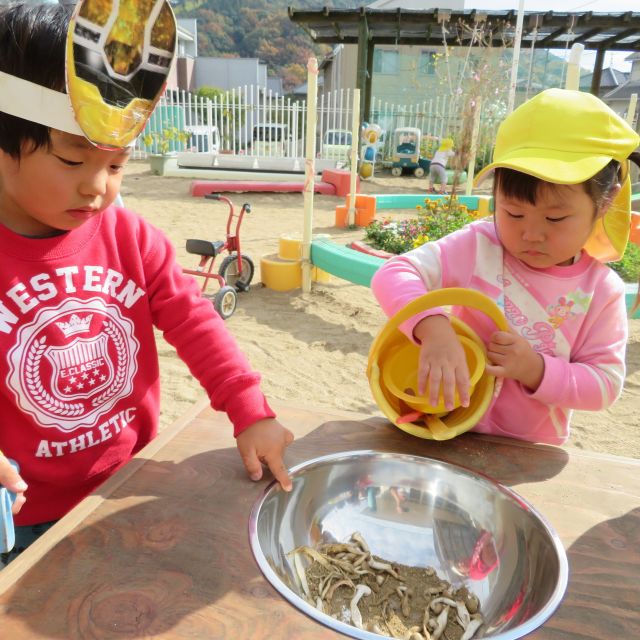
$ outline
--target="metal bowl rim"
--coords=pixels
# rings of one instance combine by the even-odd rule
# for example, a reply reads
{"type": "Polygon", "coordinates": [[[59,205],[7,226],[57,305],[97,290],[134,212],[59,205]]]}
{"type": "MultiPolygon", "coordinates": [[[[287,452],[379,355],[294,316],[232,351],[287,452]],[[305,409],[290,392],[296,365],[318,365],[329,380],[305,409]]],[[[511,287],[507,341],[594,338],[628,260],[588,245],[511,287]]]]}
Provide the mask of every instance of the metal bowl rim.
{"type": "MultiPolygon", "coordinates": [[[[550,539],[558,561],[559,571],[557,583],[551,596],[542,610],[516,628],[488,637],[488,640],[518,640],[525,637],[544,624],[559,606],[567,588],[569,572],[566,552],[558,534],[546,518],[528,501],[513,490],[485,474],[462,465],[424,456],[368,449],[334,453],[316,457],[293,466],[288,473],[293,477],[323,463],[340,461],[354,457],[392,457],[420,463],[430,462],[450,467],[480,479],[519,504],[524,506],[539,520],[550,539]]],[[[309,604],[285,585],[267,562],[258,540],[257,524],[262,506],[267,498],[276,491],[282,491],[278,481],[273,480],[265,488],[252,506],[248,524],[249,542],[255,559],[261,571],[271,585],[291,604],[318,622],[347,636],[355,637],[359,640],[379,640],[386,637],[379,634],[358,629],[321,612],[309,604]]]]}

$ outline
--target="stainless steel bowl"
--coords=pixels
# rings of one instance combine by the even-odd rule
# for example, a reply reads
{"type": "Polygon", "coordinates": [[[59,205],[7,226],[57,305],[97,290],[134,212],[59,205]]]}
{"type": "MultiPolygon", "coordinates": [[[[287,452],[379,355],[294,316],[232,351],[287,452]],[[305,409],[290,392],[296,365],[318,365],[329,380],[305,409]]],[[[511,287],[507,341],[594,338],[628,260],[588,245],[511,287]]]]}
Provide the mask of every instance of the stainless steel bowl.
{"type": "Polygon", "coordinates": [[[465,585],[478,596],[485,622],[474,637],[513,640],[532,632],[550,617],[561,601],[567,585],[568,567],[565,551],[557,535],[541,515],[516,493],[486,477],[458,466],[422,457],[370,451],[357,451],[324,456],[309,461],[292,468],[293,490],[288,494],[275,483],[269,485],[252,509],[249,525],[250,543],[257,562],[266,578],[290,603],[319,622],[350,637],[373,640],[381,638],[378,634],[360,630],[320,612],[302,599],[289,552],[302,545],[314,546],[321,542],[346,541],[355,530],[362,534],[374,554],[394,562],[419,567],[431,566],[456,587],[465,585]]]}

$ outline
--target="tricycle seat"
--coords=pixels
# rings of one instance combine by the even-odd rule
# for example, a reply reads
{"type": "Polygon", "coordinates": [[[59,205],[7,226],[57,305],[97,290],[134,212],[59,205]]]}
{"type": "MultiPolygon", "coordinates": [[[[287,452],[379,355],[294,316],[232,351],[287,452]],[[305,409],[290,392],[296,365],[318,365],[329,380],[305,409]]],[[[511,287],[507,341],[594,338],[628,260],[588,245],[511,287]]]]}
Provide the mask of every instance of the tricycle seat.
{"type": "Polygon", "coordinates": [[[204,256],[215,257],[225,248],[225,241],[211,241],[195,239],[188,239],[186,242],[186,249],[188,253],[204,256]]]}

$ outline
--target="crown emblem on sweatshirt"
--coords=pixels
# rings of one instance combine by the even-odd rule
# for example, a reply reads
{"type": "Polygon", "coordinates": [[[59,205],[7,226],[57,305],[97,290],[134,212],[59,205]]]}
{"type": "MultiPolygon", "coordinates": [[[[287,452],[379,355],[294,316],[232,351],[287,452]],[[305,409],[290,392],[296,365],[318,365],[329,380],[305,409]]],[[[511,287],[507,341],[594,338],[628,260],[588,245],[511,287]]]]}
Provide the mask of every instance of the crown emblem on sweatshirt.
{"type": "MultiPolygon", "coordinates": [[[[105,429],[111,412],[118,403],[132,394],[138,368],[137,356],[140,350],[140,343],[134,334],[134,324],[130,318],[123,316],[118,306],[109,304],[99,297],[84,299],[69,297],[54,307],[42,307],[32,321],[21,326],[17,334],[15,344],[6,356],[9,366],[7,384],[23,411],[29,413],[39,426],[69,433],[80,428],[92,427],[104,420],[105,429]]],[[[78,438],[76,451],[92,445],[82,437],[78,438]]]]}
{"type": "Polygon", "coordinates": [[[57,322],[55,323],[61,330],[65,337],[69,337],[77,334],[89,332],[92,318],[93,318],[93,314],[89,314],[83,318],[76,314],[72,314],[70,318],[69,322],[57,322]]]}

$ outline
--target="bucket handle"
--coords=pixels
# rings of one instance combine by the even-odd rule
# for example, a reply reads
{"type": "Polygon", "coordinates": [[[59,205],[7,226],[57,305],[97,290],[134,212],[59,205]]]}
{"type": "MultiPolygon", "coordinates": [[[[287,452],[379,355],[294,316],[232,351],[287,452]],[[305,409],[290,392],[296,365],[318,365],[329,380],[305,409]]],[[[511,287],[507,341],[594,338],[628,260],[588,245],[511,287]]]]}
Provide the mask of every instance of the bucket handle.
{"type": "Polygon", "coordinates": [[[372,352],[380,340],[384,339],[388,333],[398,328],[402,323],[421,312],[436,307],[452,305],[472,307],[484,313],[495,323],[499,330],[509,331],[509,326],[503,313],[493,300],[481,292],[469,288],[455,287],[453,288],[444,288],[429,292],[406,305],[390,318],[372,345],[372,352]]]}

